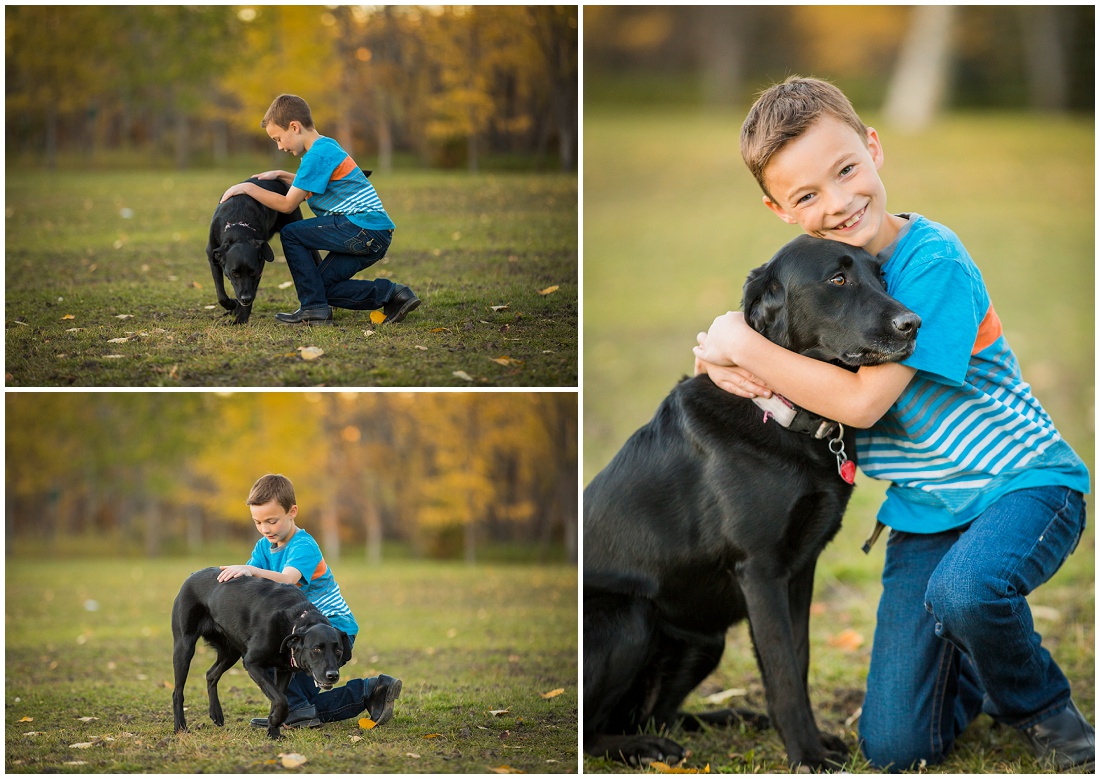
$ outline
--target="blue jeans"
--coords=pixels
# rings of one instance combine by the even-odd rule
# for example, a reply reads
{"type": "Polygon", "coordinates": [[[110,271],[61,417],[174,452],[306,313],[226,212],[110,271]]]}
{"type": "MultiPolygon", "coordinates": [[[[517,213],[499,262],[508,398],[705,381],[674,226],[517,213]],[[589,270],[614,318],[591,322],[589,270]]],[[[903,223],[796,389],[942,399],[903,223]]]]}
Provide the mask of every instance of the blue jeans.
{"type": "MultiPolygon", "coordinates": [[[[353,718],[366,709],[368,699],[377,684],[377,677],[350,679],[345,685],[323,692],[318,689],[311,675],[305,672],[298,672],[293,675],[287,690],[287,695],[290,712],[308,706],[315,706],[318,718],[323,722],[331,722],[353,718]]],[[[356,636],[350,636],[353,647],[356,636]]]]}
{"type": "Polygon", "coordinates": [[[867,759],[881,770],[904,770],[924,760],[931,765],[944,759],[958,735],[983,711],[1005,725],[1025,729],[1061,712],[1070,702],[1070,685],[1035,631],[1026,596],[1057,571],[1075,548],[1086,523],[1083,495],[1059,486],[1009,492],[966,527],[935,534],[891,532],[887,546],[883,584],[860,728],[861,746],[867,759]]]}
{"type": "Polygon", "coordinates": [[[282,246],[302,309],[322,308],[326,305],[353,310],[373,310],[381,308],[393,295],[396,285],[388,279],[364,280],[351,277],[385,257],[392,239],[392,230],[369,230],[361,228],[342,215],[326,215],[287,224],[281,231],[282,246]],[[330,251],[318,265],[313,261],[312,249],[330,251]]]}

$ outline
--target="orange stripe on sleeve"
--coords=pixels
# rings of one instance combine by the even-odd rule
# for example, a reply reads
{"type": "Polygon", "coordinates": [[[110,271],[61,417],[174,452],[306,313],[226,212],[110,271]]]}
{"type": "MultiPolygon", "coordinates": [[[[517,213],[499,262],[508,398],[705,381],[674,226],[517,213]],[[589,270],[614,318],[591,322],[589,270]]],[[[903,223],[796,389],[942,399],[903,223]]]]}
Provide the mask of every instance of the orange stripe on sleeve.
{"type": "Polygon", "coordinates": [[[330,179],[334,181],[341,180],[350,174],[358,167],[349,154],[340,165],[336,167],[330,179]]]}
{"type": "Polygon", "coordinates": [[[994,343],[1002,334],[1002,325],[991,303],[989,308],[979,327],[972,354],[976,354],[994,343]]]}
{"type": "Polygon", "coordinates": [[[316,568],[311,577],[311,581],[318,579],[326,573],[328,569],[326,562],[322,559],[316,568]]]}

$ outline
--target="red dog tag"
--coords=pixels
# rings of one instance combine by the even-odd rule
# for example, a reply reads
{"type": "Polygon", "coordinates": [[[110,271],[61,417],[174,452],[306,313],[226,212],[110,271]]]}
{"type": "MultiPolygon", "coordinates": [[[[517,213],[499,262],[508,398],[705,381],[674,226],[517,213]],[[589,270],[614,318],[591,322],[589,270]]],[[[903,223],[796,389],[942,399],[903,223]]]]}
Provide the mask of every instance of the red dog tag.
{"type": "Polygon", "coordinates": [[[854,462],[850,460],[844,460],[844,462],[840,464],[839,473],[842,479],[849,485],[854,485],[856,469],[856,466],[854,462]]]}

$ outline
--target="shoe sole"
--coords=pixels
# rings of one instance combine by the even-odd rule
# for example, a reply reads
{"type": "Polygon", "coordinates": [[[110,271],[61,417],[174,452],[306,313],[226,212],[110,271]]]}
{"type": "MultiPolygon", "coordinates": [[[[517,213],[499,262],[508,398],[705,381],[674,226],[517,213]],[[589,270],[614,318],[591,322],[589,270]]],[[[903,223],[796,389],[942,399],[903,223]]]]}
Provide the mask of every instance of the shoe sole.
{"type": "Polygon", "coordinates": [[[383,322],[387,324],[394,323],[398,323],[404,320],[406,316],[420,305],[421,301],[419,298],[414,298],[406,302],[392,318],[388,317],[383,322]]]}
{"type": "Polygon", "coordinates": [[[382,712],[375,722],[377,726],[383,725],[392,719],[393,713],[394,702],[400,695],[402,687],[402,681],[398,679],[388,688],[382,712]]]}
{"type": "Polygon", "coordinates": [[[325,320],[304,320],[297,322],[287,322],[276,319],[277,323],[288,326],[296,326],[300,325],[313,326],[333,326],[335,322],[331,319],[325,320]]]}

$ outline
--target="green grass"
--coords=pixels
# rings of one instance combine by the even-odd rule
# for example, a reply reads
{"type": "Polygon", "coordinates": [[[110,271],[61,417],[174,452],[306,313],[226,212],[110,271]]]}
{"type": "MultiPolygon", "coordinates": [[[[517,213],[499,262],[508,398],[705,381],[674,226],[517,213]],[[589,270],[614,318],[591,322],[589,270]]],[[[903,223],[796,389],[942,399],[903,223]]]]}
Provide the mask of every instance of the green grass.
{"type": "Polygon", "coordinates": [[[8,559],[6,577],[5,767],[7,772],[154,773],[216,773],[281,772],[279,753],[299,753],[309,761],[297,771],[325,773],[487,773],[504,765],[523,772],[574,773],[577,767],[577,652],[576,569],[562,566],[480,566],[416,563],[388,564],[374,569],[344,560],[333,566],[361,629],[346,675],[392,674],[404,680],[393,721],[374,730],[360,731],[355,720],[327,724],[319,730],[287,731],[277,743],[247,723],[251,717],[266,716],[269,703],[238,663],[219,685],[226,726],[217,729],[208,718],[204,676],[214,654],[201,643],[186,686],[189,732],[173,735],[171,704],[172,668],[171,603],[188,573],[217,560],[148,560],[54,561],[8,559]],[[565,692],[545,700],[540,695],[560,688],[565,692]]]}
{"type": "Polygon", "coordinates": [[[504,173],[476,175],[405,171],[374,180],[398,226],[388,257],[362,274],[388,277],[411,286],[424,303],[400,325],[374,327],[367,312],[336,311],[336,328],[301,328],[276,325],[273,314],[298,308],[289,272],[277,245],[275,263],[267,267],[249,325],[233,327],[217,305],[205,251],[211,215],[222,191],[256,170],[227,172],[8,172],[6,193],[6,382],[8,386],[436,386],[451,387],[576,386],[578,378],[577,178],[573,175],[504,173]],[[324,349],[322,358],[306,362],[297,350],[306,345],[324,349]]]}
{"type": "MultiPolygon", "coordinates": [[[[757,187],[740,159],[736,141],[742,114],[623,108],[612,112],[589,106],[585,116],[584,210],[584,481],[591,480],[636,428],[646,423],[667,391],[692,368],[691,346],[716,315],[739,308],[744,277],[798,233],[763,208],[757,187]]],[[[908,135],[877,123],[887,156],[881,173],[893,211],[914,211],[952,227],[978,263],[1025,376],[1063,434],[1092,470],[1094,463],[1094,257],[1093,124],[1087,121],[1039,116],[951,116],[924,134],[908,135]]],[[[880,587],[883,541],[866,557],[859,550],[883,498],[883,486],[861,476],[841,534],[825,551],[819,565],[812,632],[811,693],[820,725],[854,745],[858,721],[850,720],[862,702],[880,587]],[[864,642],[855,650],[830,646],[829,641],[848,628],[864,642]]],[[[1090,524],[1076,552],[1057,575],[1028,599],[1040,608],[1036,627],[1071,681],[1079,708],[1091,716],[1095,699],[1095,531],[1090,524]]],[[[690,753],[686,766],[738,772],[786,772],[785,753],[776,733],[713,731],[682,738],[690,753]]],[[[930,770],[947,773],[1032,772],[1040,770],[1017,734],[982,717],[964,734],[949,761],[930,770]]],[[[722,665],[685,703],[689,711],[709,708],[700,697],[729,688],[748,691],[731,703],[764,710],[763,690],[744,625],[733,628],[722,665]]],[[[631,772],[626,767],[586,757],[584,770],[631,772]]],[[[857,760],[849,769],[864,774],[870,769],[857,760]]]]}

